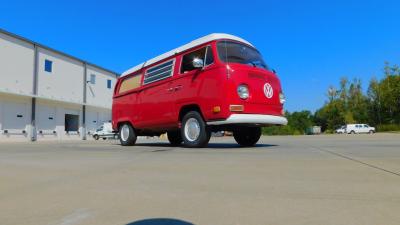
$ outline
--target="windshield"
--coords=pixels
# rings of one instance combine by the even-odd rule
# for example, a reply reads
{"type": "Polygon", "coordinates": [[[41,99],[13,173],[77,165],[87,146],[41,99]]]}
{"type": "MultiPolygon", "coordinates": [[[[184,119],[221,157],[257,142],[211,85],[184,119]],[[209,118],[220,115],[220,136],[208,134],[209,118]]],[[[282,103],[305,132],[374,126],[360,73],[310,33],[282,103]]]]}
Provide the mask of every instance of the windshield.
{"type": "Polygon", "coordinates": [[[226,63],[236,63],[245,64],[265,69],[269,69],[263,60],[261,55],[256,49],[241,43],[234,42],[228,41],[221,41],[217,43],[217,47],[218,53],[220,60],[226,63]]]}

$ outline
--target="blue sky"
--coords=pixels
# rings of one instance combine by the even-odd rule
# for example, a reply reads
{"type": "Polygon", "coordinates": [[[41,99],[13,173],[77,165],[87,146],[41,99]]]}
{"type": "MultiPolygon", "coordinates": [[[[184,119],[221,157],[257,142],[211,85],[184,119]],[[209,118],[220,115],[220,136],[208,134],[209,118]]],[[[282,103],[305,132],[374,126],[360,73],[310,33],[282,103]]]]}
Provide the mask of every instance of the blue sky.
{"type": "Polygon", "coordinates": [[[381,78],[384,61],[389,61],[394,64],[400,64],[400,1],[340,1],[278,1],[228,1],[224,0],[214,1],[205,0],[199,1],[118,1],[30,1],[1,1],[0,8],[0,27],[9,31],[120,73],[134,65],[186,43],[196,38],[215,32],[222,32],[237,35],[253,43],[263,55],[267,64],[278,72],[287,98],[286,108],[290,111],[307,109],[313,111],[320,107],[326,99],[326,91],[329,85],[337,85],[341,76],[362,78],[366,90],[370,78],[374,76],[381,78]]]}

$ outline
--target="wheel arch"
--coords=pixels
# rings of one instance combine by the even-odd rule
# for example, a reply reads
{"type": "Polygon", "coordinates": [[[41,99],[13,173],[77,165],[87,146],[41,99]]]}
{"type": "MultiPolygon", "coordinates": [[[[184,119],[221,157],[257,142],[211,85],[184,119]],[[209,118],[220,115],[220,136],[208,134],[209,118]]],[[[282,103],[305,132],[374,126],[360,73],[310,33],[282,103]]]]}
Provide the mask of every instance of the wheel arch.
{"type": "Polygon", "coordinates": [[[136,130],[131,121],[119,121],[117,124],[117,128],[118,130],[116,131],[119,131],[120,127],[124,124],[128,124],[135,130],[136,130]]]}
{"type": "Polygon", "coordinates": [[[186,113],[190,112],[191,111],[196,111],[200,114],[203,119],[204,120],[205,120],[204,116],[200,107],[198,104],[188,104],[190,105],[185,105],[180,108],[179,112],[179,116],[178,118],[179,122],[181,122],[186,113]]]}

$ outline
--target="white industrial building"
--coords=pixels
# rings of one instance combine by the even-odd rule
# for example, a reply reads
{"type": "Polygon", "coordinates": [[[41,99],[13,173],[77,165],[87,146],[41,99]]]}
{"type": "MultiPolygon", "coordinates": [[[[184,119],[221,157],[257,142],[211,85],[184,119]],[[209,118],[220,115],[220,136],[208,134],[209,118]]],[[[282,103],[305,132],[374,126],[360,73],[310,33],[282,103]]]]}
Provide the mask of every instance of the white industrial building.
{"type": "Polygon", "coordinates": [[[0,29],[0,140],[19,139],[35,140],[39,139],[84,139],[104,122],[110,121],[113,90],[118,74],[114,72],[61,52],[0,29]]]}

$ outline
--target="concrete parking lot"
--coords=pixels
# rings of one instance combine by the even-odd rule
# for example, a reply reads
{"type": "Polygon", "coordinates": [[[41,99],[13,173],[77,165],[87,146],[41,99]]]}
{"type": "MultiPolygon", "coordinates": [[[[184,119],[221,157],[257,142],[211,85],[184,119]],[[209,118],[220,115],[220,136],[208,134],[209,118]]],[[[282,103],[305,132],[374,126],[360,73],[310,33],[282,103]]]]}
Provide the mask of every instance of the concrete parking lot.
{"type": "Polygon", "coordinates": [[[186,224],[229,225],[285,225],[289,224],[318,225],[392,225],[400,225],[400,134],[377,134],[373,135],[340,135],[264,137],[255,148],[239,148],[232,138],[215,138],[206,149],[189,149],[169,146],[166,141],[155,139],[142,139],[135,147],[122,147],[115,141],[0,143],[0,224],[48,225],[105,224],[142,224],[154,225],[163,224],[182,225],[186,224]],[[157,218],[169,218],[187,222],[156,223],[157,218]],[[148,222],[136,222],[144,219],[148,222]]]}

